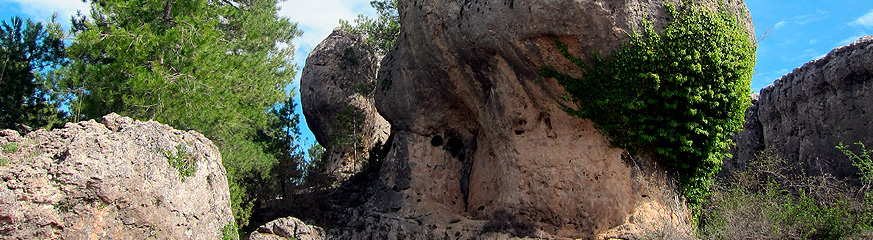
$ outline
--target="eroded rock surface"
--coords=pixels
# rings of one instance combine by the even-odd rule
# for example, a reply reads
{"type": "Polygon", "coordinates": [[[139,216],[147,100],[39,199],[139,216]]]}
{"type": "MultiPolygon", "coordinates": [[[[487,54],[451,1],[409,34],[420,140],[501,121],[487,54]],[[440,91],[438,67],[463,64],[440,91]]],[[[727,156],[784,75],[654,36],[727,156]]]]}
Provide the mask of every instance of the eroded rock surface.
{"type": "MultiPolygon", "coordinates": [[[[670,176],[645,156],[632,156],[612,146],[590,121],[567,114],[561,106],[574,104],[565,100],[565,90],[553,79],[542,79],[537,72],[541,67],[552,67],[561,72],[581,75],[581,71],[558,51],[554,39],[567,43],[571,52],[587,60],[594,54],[607,56],[618,49],[632,31],[639,30],[643,19],[650,19],[659,30],[669,19],[662,1],[569,0],[555,1],[492,0],[476,1],[434,0],[430,1],[400,1],[399,8],[403,30],[396,47],[383,60],[376,86],[376,107],[392,126],[393,144],[366,193],[349,195],[365,197],[358,210],[349,211],[329,233],[339,239],[473,239],[493,231],[546,238],[579,238],[586,239],[633,236],[668,228],[681,237],[689,234],[689,216],[670,176]],[[505,225],[505,212],[515,221],[505,225]]],[[[722,1],[729,10],[738,13],[753,37],[751,20],[742,1],[722,1]]],[[[711,8],[719,1],[698,1],[711,8]]]]}
{"type": "Polygon", "coordinates": [[[832,174],[840,178],[853,178],[857,172],[850,160],[834,147],[841,142],[850,146],[854,150],[859,149],[851,143],[860,141],[869,145],[873,144],[873,36],[868,36],[846,46],[836,48],[824,57],[807,63],[784,76],[762,90],[758,99],[747,112],[744,130],[736,135],[737,146],[732,150],[735,157],[725,162],[724,170],[728,172],[743,169],[748,161],[758,152],[769,148],[776,154],[790,162],[802,165],[807,174],[818,175],[825,173],[832,174]]]}
{"type": "Polygon", "coordinates": [[[368,152],[375,143],[386,141],[391,127],[376,110],[373,97],[377,72],[381,57],[365,46],[361,36],[357,36],[337,28],[314,49],[307,58],[300,84],[303,111],[308,125],[321,145],[326,148],[326,155],[329,159],[327,169],[330,174],[341,180],[360,170],[364,160],[368,158],[368,152]]]}
{"type": "Polygon", "coordinates": [[[7,160],[0,168],[0,239],[222,239],[222,228],[233,223],[226,175],[218,149],[204,135],[191,131],[180,131],[153,121],[143,122],[112,114],[103,117],[102,124],[92,120],[76,123],[68,123],[64,128],[51,131],[39,130],[20,137],[16,131],[0,131],[0,145],[18,147],[0,153],[0,158],[7,160]],[[195,165],[190,176],[181,176],[180,171],[170,165],[169,159],[190,159],[195,165]]]}

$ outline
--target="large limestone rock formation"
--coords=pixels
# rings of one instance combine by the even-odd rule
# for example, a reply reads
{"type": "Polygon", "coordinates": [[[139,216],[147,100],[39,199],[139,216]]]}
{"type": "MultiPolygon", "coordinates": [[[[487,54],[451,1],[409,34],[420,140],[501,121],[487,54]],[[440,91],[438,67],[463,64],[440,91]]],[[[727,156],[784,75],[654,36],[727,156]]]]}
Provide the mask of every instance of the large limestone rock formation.
{"type": "MultiPolygon", "coordinates": [[[[670,238],[688,237],[689,215],[670,177],[652,161],[643,156],[632,156],[612,146],[590,121],[567,114],[561,106],[574,104],[564,99],[565,91],[554,79],[542,79],[536,72],[542,67],[554,67],[559,71],[579,75],[581,70],[561,55],[554,43],[556,37],[570,46],[571,52],[586,59],[595,54],[606,56],[618,49],[632,31],[639,30],[642,19],[650,19],[656,28],[663,28],[668,18],[662,1],[614,0],[569,0],[547,1],[517,0],[432,1],[400,1],[399,8],[403,30],[396,47],[383,60],[376,86],[376,107],[392,126],[393,143],[377,174],[369,175],[375,180],[361,193],[349,193],[341,196],[362,200],[343,200],[351,206],[358,204],[359,208],[345,212],[328,232],[339,239],[473,239],[493,231],[519,236],[587,239],[609,237],[630,238],[661,230],[676,234],[670,238]]],[[[751,20],[742,1],[713,1],[699,1],[710,8],[722,2],[741,17],[753,37],[751,20]]]]}
{"type": "Polygon", "coordinates": [[[381,57],[364,46],[363,37],[347,33],[338,27],[309,54],[301,78],[301,95],[303,111],[309,127],[313,132],[317,140],[326,150],[328,161],[327,172],[341,180],[360,170],[364,160],[368,158],[368,152],[373,145],[380,141],[385,142],[390,131],[390,125],[378,113],[374,105],[373,95],[377,71],[381,57]]]}
{"type": "Polygon", "coordinates": [[[142,122],[111,114],[104,117],[102,125],[94,120],[67,124],[64,128],[51,131],[40,130],[21,137],[16,131],[6,130],[0,132],[0,145],[6,146],[0,157],[0,192],[0,239],[222,239],[222,228],[233,223],[226,175],[218,149],[207,138],[196,132],[175,130],[170,127],[152,121],[142,122]],[[170,159],[191,160],[194,165],[190,176],[181,176],[179,170],[170,165],[170,159]]]}
{"type": "Polygon", "coordinates": [[[758,152],[769,148],[776,154],[790,162],[802,165],[808,174],[817,175],[824,173],[829,173],[841,178],[853,177],[857,171],[849,159],[834,147],[839,143],[850,144],[860,141],[873,146],[873,36],[867,36],[849,45],[836,48],[823,58],[809,62],[782,77],[763,89],[751,108],[747,112],[744,130],[735,136],[737,145],[733,150],[735,157],[725,162],[724,171],[742,170],[747,162],[758,152]]]}

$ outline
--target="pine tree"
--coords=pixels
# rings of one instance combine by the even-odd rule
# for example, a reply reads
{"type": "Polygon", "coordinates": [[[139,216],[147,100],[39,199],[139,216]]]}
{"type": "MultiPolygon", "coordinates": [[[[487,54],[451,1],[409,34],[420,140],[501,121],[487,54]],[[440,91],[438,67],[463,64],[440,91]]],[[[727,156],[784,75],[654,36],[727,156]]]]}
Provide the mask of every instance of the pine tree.
{"type": "Polygon", "coordinates": [[[57,109],[61,95],[56,90],[53,71],[67,63],[64,55],[63,34],[53,17],[51,22],[45,25],[39,22],[14,17],[7,21],[0,22],[0,129],[15,129],[21,127],[21,125],[38,128],[56,127],[62,123],[66,114],[57,109]]]}

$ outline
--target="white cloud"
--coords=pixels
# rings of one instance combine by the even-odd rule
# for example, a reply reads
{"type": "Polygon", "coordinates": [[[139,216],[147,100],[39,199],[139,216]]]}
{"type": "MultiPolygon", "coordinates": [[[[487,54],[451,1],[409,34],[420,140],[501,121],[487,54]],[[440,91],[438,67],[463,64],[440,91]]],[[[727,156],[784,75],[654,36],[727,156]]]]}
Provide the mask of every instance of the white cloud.
{"type": "Polygon", "coordinates": [[[773,29],[779,29],[787,24],[787,22],[785,21],[781,21],[777,23],[773,26],[773,29]]]}
{"type": "MultiPolygon", "coordinates": [[[[343,19],[351,21],[356,18],[358,14],[364,14],[370,16],[375,15],[375,10],[371,8],[369,4],[370,0],[291,0],[278,4],[281,8],[278,15],[289,17],[292,22],[297,22],[299,29],[304,31],[302,36],[294,39],[295,51],[294,61],[298,66],[302,68],[305,62],[307,56],[315,46],[327,37],[335,27],[339,26],[339,20],[343,19]]],[[[298,72],[293,84],[298,85],[301,74],[298,72]]]]}
{"type": "MultiPolygon", "coordinates": [[[[310,0],[291,0],[279,4],[281,8],[280,15],[289,17],[292,22],[298,22],[298,27],[305,32],[302,37],[295,39],[294,44],[301,50],[310,50],[330,34],[333,29],[339,25],[339,19],[353,20],[360,13],[372,15],[372,12],[355,12],[369,9],[369,0],[320,0],[316,1],[310,0]]],[[[306,56],[297,55],[298,58],[306,56]]],[[[297,54],[302,54],[299,50],[297,54]]]]}
{"type": "Polygon", "coordinates": [[[22,13],[35,20],[44,21],[49,19],[56,11],[59,15],[57,20],[63,24],[68,24],[70,17],[76,14],[77,11],[81,10],[83,14],[87,14],[90,8],[88,4],[84,3],[80,0],[3,0],[1,1],[16,3],[20,9],[11,10],[22,13]]]}
{"type": "Polygon", "coordinates": [[[871,10],[871,11],[855,20],[856,21],[851,22],[850,25],[860,25],[869,28],[873,28],[873,10],[871,10]]]}

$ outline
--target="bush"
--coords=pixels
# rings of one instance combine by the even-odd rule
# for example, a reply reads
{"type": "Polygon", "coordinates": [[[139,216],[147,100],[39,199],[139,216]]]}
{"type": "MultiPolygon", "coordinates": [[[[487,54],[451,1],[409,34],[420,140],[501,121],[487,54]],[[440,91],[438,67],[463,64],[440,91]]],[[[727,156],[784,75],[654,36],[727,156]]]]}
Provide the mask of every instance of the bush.
{"type": "Polygon", "coordinates": [[[8,154],[13,153],[14,153],[18,150],[20,146],[18,143],[14,142],[10,142],[8,143],[7,143],[2,146],[3,152],[8,154]]]}
{"type": "Polygon", "coordinates": [[[750,162],[746,169],[719,181],[707,203],[703,205],[703,213],[700,219],[699,233],[703,239],[836,239],[857,237],[869,231],[873,214],[869,203],[855,197],[859,190],[851,188],[846,183],[826,174],[821,176],[808,176],[795,164],[784,160],[771,151],[765,150],[758,154],[756,159],[750,162]]]}
{"type": "MultiPolygon", "coordinates": [[[[873,150],[867,150],[865,145],[861,142],[857,142],[854,144],[860,147],[859,155],[847,148],[850,148],[841,142],[835,147],[838,149],[848,157],[853,162],[853,166],[857,167],[859,169],[860,179],[863,185],[862,190],[869,193],[871,186],[873,186],[873,160],[871,160],[871,154],[873,154],[873,150]]],[[[868,201],[872,201],[871,196],[868,195],[868,201]]]]}
{"type": "Polygon", "coordinates": [[[188,152],[187,148],[180,144],[176,146],[176,151],[174,152],[170,150],[164,150],[164,154],[170,166],[177,169],[182,180],[184,182],[186,178],[192,176],[196,171],[196,165],[197,159],[192,153],[188,152]]]}
{"type": "Polygon", "coordinates": [[[557,80],[573,98],[580,109],[565,108],[570,112],[593,121],[610,139],[611,143],[634,154],[651,154],[669,170],[677,175],[688,202],[694,210],[705,196],[713,175],[719,171],[724,153],[732,143],[729,137],[743,126],[745,112],[750,104],[749,93],[755,58],[755,48],[736,16],[724,9],[716,13],[696,9],[690,1],[686,1],[678,8],[668,4],[666,8],[673,19],[660,35],[653,28],[651,22],[644,22],[645,30],[643,34],[633,33],[630,42],[607,60],[594,56],[592,66],[570,54],[567,45],[556,39],[556,44],[563,55],[584,70],[584,79],[577,79],[549,68],[541,68],[541,74],[557,80]]]}
{"type": "Polygon", "coordinates": [[[240,238],[236,224],[233,222],[228,222],[222,229],[222,240],[239,240],[240,238]]]}

